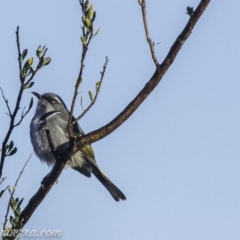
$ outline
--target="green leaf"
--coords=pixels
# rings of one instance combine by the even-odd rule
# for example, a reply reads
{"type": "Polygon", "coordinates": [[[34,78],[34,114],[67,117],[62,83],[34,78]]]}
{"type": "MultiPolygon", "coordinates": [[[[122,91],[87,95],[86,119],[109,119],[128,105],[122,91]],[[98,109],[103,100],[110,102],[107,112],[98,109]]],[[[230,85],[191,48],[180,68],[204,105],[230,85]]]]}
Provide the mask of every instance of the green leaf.
{"type": "Polygon", "coordinates": [[[100,26],[97,31],[93,34],[93,38],[94,37],[99,33],[100,29],[100,26]]]}
{"type": "Polygon", "coordinates": [[[91,101],[93,101],[94,96],[92,92],[90,90],[89,92],[89,96],[91,101]]]}
{"type": "Polygon", "coordinates": [[[15,203],[13,198],[11,196],[10,201],[10,205],[12,209],[14,209],[15,203]]]}
{"type": "Polygon", "coordinates": [[[19,209],[20,211],[20,207],[24,199],[23,197],[18,203],[16,207],[17,211],[19,209]]]}
{"type": "Polygon", "coordinates": [[[37,57],[40,58],[44,55],[47,50],[47,48],[45,48],[45,45],[42,49],[41,46],[42,45],[40,45],[37,50],[36,53],[37,57]]]}
{"type": "Polygon", "coordinates": [[[96,92],[98,92],[100,88],[101,84],[101,82],[99,80],[96,84],[96,92]]]}
{"type": "Polygon", "coordinates": [[[32,56],[31,58],[30,58],[26,61],[24,65],[23,70],[26,69],[26,70],[30,68],[33,63],[34,59],[32,56]]]}
{"type": "Polygon", "coordinates": [[[87,35],[83,35],[85,36],[81,37],[81,40],[84,46],[87,46],[88,36],[87,35]]]}
{"type": "Polygon", "coordinates": [[[92,23],[89,19],[85,18],[84,18],[83,22],[85,26],[85,27],[89,29],[91,27],[92,23]]]}
{"type": "Polygon", "coordinates": [[[14,155],[17,151],[17,147],[14,147],[12,151],[7,155],[9,156],[14,155]]]}
{"type": "Polygon", "coordinates": [[[24,85],[24,89],[26,89],[31,88],[34,84],[34,82],[29,82],[29,83],[24,85]]]}
{"type": "Polygon", "coordinates": [[[87,9],[86,17],[88,20],[92,21],[94,12],[94,6],[91,4],[88,10],[87,9]]]}
{"type": "Polygon", "coordinates": [[[82,110],[84,111],[83,104],[83,97],[81,96],[80,102],[82,110]]]}
{"type": "Polygon", "coordinates": [[[31,59],[30,57],[27,61],[27,65],[28,63],[30,67],[33,63],[34,59],[32,56],[31,59]]]}
{"type": "Polygon", "coordinates": [[[76,82],[76,87],[78,88],[80,85],[82,81],[82,78],[78,78],[76,82]]]}
{"type": "Polygon", "coordinates": [[[49,64],[51,62],[51,58],[49,57],[48,57],[44,59],[42,65],[40,66],[45,66],[49,64]]]}
{"type": "Polygon", "coordinates": [[[21,55],[21,63],[23,61],[27,54],[28,50],[26,49],[24,49],[21,55]]]}
{"type": "Polygon", "coordinates": [[[84,9],[87,9],[89,6],[89,1],[88,0],[85,2],[84,9]]]}

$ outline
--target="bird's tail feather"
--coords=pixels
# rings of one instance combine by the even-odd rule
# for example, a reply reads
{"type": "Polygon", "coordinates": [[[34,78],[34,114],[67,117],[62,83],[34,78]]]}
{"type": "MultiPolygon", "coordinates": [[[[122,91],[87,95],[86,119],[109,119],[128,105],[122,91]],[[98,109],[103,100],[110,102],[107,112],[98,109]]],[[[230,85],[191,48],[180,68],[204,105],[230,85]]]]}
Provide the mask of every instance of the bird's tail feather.
{"type": "Polygon", "coordinates": [[[95,168],[93,172],[93,173],[96,177],[104,186],[109,192],[116,201],[122,200],[126,200],[126,198],[124,194],[112,183],[100,169],[96,168],[95,168]]]}

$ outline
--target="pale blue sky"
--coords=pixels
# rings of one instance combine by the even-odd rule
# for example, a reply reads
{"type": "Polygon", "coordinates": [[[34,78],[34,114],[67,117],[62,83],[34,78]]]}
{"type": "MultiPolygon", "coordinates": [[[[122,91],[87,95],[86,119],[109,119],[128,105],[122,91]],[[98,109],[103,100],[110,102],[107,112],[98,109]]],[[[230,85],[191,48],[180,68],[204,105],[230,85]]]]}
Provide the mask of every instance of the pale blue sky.
{"type": "MultiPolygon", "coordinates": [[[[93,176],[90,180],[70,169],[64,170],[57,183],[26,225],[27,229],[63,229],[63,239],[138,240],[154,239],[169,240],[240,240],[240,91],[239,42],[240,2],[236,0],[228,1],[212,1],[180,52],[175,61],[158,87],[126,123],[105,139],[93,144],[98,164],[108,176],[126,195],[127,200],[117,203],[93,176]]],[[[0,9],[0,54],[1,58],[0,75],[0,84],[12,107],[19,87],[17,55],[15,36],[16,26],[20,26],[21,49],[28,48],[29,56],[35,56],[37,45],[46,45],[49,49],[47,55],[52,57],[52,63],[43,69],[36,75],[34,88],[26,91],[21,106],[28,105],[31,96],[30,91],[43,92],[55,92],[63,98],[69,108],[75,81],[78,74],[81,45],[80,38],[81,13],[78,0],[47,0],[2,1],[0,9]]],[[[122,1],[92,0],[97,12],[96,27],[101,27],[100,33],[94,40],[88,53],[81,92],[84,98],[84,105],[89,104],[88,90],[95,88],[95,82],[99,80],[106,55],[110,60],[99,97],[95,106],[81,121],[82,128],[87,132],[94,130],[110,121],[131,101],[152,75],[154,67],[145,37],[138,0],[122,1]]],[[[149,29],[154,42],[162,42],[154,48],[160,63],[176,38],[182,30],[189,18],[185,13],[187,6],[197,7],[198,0],[165,1],[147,0],[149,29]]],[[[4,168],[3,175],[8,177],[4,186],[8,184],[13,185],[21,168],[32,151],[29,135],[29,125],[37,104],[35,100],[33,109],[25,119],[22,125],[15,130],[12,137],[19,150],[13,158],[7,158],[4,168]]],[[[33,155],[19,183],[16,196],[24,197],[23,207],[39,187],[42,178],[51,170],[33,155]]],[[[0,99],[1,113],[1,140],[5,134],[8,119],[4,102],[0,99]]],[[[3,221],[8,193],[1,200],[0,209],[1,223],[3,221]]],[[[81,112],[79,101],[74,115],[81,112]]]]}

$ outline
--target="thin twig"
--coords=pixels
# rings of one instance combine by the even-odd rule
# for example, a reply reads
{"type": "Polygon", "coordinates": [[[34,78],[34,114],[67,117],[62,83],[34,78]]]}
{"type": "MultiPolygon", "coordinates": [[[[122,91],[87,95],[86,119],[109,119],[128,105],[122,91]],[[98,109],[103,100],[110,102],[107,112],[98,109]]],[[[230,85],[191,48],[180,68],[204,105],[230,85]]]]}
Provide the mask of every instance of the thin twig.
{"type": "Polygon", "coordinates": [[[3,182],[7,177],[3,177],[0,181],[0,186],[3,182]]]}
{"type": "Polygon", "coordinates": [[[19,77],[21,82],[25,81],[24,80],[24,77],[22,77],[21,72],[22,68],[21,53],[20,47],[19,32],[19,26],[17,26],[16,35],[17,48],[18,52],[18,56],[19,70],[19,77]]]}
{"type": "MultiPolygon", "coordinates": [[[[20,45],[19,30],[19,26],[17,26],[16,35],[16,39],[18,56],[19,70],[20,86],[19,91],[14,109],[12,113],[8,115],[10,115],[10,121],[8,130],[4,140],[2,143],[2,148],[1,146],[2,151],[0,165],[0,178],[1,180],[2,173],[6,155],[6,146],[9,139],[14,128],[14,127],[18,126],[29,111],[28,111],[24,114],[21,115],[21,118],[18,123],[15,124],[15,120],[18,112],[20,108],[20,105],[23,93],[25,87],[33,78],[37,72],[41,67],[40,61],[39,63],[36,69],[37,70],[34,70],[29,80],[24,84],[25,79],[26,78],[21,75],[22,69],[22,65],[21,52],[20,45]]],[[[46,51],[43,56],[44,57],[46,51]]]]}
{"type": "Polygon", "coordinates": [[[98,95],[100,91],[100,87],[101,87],[104,76],[107,66],[107,65],[109,61],[109,60],[107,56],[103,67],[103,71],[101,73],[100,71],[101,77],[101,78],[99,82],[99,88],[96,93],[94,98],[89,106],[85,109],[81,115],[74,120],[72,124],[74,124],[80,120],[91,108],[95,103],[97,99],[98,95]]]}
{"type": "MultiPolygon", "coordinates": [[[[19,109],[22,96],[24,89],[24,83],[22,78],[20,74],[20,87],[16,103],[14,110],[10,118],[10,121],[9,128],[6,135],[4,140],[2,143],[2,150],[0,166],[0,179],[2,175],[2,172],[6,155],[6,146],[9,139],[14,128],[14,125],[15,119],[19,109]]],[[[18,53],[19,70],[21,73],[21,53],[20,48],[19,31],[19,27],[17,27],[16,34],[16,38],[18,53]]]]}
{"type": "MultiPolygon", "coordinates": [[[[75,107],[76,100],[78,93],[79,84],[76,83],[74,91],[73,99],[72,100],[70,112],[69,117],[68,126],[68,130],[70,138],[70,142],[73,141],[74,136],[73,131],[72,124],[73,126],[72,120],[74,109],[74,105],[75,107]]],[[[88,50],[88,46],[89,46],[94,34],[92,31],[89,37],[88,41],[86,45],[82,44],[82,55],[80,63],[80,69],[78,77],[78,79],[82,79],[82,75],[83,71],[85,64],[84,66],[84,61],[88,50]]],[[[84,11],[84,7],[85,3],[84,0],[80,0],[79,2],[81,6],[83,13],[84,11]]],[[[84,37],[85,33],[84,26],[82,27],[83,35],[84,37]]]]}
{"type": "Polygon", "coordinates": [[[150,49],[152,57],[153,60],[157,68],[159,65],[156,55],[155,54],[154,46],[156,45],[152,42],[149,32],[148,27],[146,13],[146,7],[145,0],[138,0],[139,3],[141,7],[143,20],[145,32],[146,37],[149,44],[150,49]]]}
{"type": "Polygon", "coordinates": [[[0,88],[2,95],[3,98],[6,104],[8,110],[8,114],[11,118],[12,114],[8,103],[8,99],[5,98],[4,93],[1,87],[0,88]]]}
{"type": "Polygon", "coordinates": [[[12,191],[10,195],[9,201],[8,204],[6,213],[5,218],[5,220],[3,224],[3,230],[5,230],[7,222],[8,222],[8,217],[10,209],[11,199],[12,199],[16,189],[18,182],[21,177],[22,173],[23,175],[24,170],[28,163],[32,155],[32,152],[29,157],[25,163],[16,181],[12,191]]]}
{"type": "Polygon", "coordinates": [[[21,117],[21,118],[18,123],[17,123],[13,126],[15,127],[19,125],[20,125],[20,124],[23,120],[26,115],[28,114],[31,109],[30,107],[24,114],[24,112],[25,106],[22,112],[21,117]]]}

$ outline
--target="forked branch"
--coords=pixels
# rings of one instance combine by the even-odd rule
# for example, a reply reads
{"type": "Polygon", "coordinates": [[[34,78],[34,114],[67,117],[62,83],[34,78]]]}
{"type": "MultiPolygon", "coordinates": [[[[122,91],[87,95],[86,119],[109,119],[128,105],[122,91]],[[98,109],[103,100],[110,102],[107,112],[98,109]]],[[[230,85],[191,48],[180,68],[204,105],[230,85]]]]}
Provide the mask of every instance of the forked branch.
{"type": "MultiPolygon", "coordinates": [[[[33,213],[48,193],[60,174],[69,158],[84,147],[85,145],[90,144],[99,140],[105,137],[111,133],[127,120],[156,87],[176,57],[182,46],[187,39],[190,35],[195,25],[202,15],[206,8],[210,2],[210,0],[201,0],[198,6],[190,18],[184,29],[173,44],[162,64],[159,65],[155,60],[156,69],[149,81],[145,85],[139,93],[128,105],[122,112],[109,123],[104,126],[81,137],[76,140],[70,150],[62,153],[61,159],[57,161],[50,173],[46,177],[44,186],[44,190],[40,187],[38,191],[31,199],[21,214],[21,219],[23,219],[23,227],[27,222],[33,213]]],[[[141,3],[145,3],[145,1],[141,1],[141,3]]]]}

